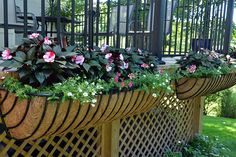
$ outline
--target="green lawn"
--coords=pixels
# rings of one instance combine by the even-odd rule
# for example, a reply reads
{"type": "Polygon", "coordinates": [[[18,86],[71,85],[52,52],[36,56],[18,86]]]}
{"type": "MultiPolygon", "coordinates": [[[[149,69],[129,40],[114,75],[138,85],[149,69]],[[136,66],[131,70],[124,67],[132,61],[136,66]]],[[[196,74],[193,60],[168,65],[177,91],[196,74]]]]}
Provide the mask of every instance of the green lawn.
{"type": "Polygon", "coordinates": [[[236,119],[232,119],[215,117],[206,117],[206,115],[203,119],[203,133],[204,135],[213,136],[217,136],[221,142],[222,143],[230,149],[231,149],[231,151],[228,155],[231,157],[236,157],[236,119]]]}

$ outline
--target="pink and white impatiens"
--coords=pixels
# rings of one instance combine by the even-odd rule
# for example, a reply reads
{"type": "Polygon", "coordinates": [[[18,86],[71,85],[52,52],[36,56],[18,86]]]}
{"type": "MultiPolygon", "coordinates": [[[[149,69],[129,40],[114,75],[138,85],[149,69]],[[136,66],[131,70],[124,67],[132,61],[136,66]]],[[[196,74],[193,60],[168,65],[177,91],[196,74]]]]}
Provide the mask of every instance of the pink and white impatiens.
{"type": "Polygon", "coordinates": [[[52,43],[51,39],[50,41],[48,37],[45,37],[44,40],[44,44],[49,45],[53,44],[52,43]]]}
{"type": "Polygon", "coordinates": [[[80,56],[76,56],[75,59],[75,63],[81,65],[83,65],[85,59],[83,55],[78,55],[80,56]]]}
{"type": "Polygon", "coordinates": [[[191,65],[191,66],[187,68],[187,71],[190,73],[195,73],[196,69],[197,69],[196,65],[191,65]]]}
{"type": "Polygon", "coordinates": [[[7,60],[12,59],[11,51],[8,49],[7,49],[3,51],[2,54],[2,58],[3,60],[7,60]]]}
{"type": "Polygon", "coordinates": [[[51,63],[54,62],[56,56],[54,52],[52,51],[48,51],[48,53],[47,51],[43,57],[44,61],[47,62],[51,63]]]}
{"type": "Polygon", "coordinates": [[[31,33],[33,34],[29,35],[30,40],[31,39],[37,38],[41,35],[38,33],[31,33]]]}

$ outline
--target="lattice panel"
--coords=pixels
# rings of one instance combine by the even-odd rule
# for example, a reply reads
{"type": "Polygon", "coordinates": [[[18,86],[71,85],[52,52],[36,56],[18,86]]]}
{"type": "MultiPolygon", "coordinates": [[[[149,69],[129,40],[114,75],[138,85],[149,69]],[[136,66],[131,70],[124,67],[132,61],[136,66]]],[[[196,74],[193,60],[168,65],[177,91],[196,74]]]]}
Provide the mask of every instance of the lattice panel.
{"type": "Polygon", "coordinates": [[[175,96],[165,97],[161,103],[157,107],[157,108],[146,113],[124,119],[121,120],[120,136],[119,147],[119,157],[147,157],[149,156],[154,157],[158,157],[163,155],[165,151],[169,150],[176,151],[181,150],[183,144],[185,143],[192,137],[193,133],[192,121],[193,121],[194,100],[180,101],[175,96]]]}
{"type": "Polygon", "coordinates": [[[92,128],[84,130],[76,131],[65,134],[61,136],[53,136],[49,138],[35,141],[24,141],[22,142],[7,138],[5,132],[0,135],[0,157],[6,157],[4,156],[15,157],[19,157],[34,156],[32,157],[40,156],[45,157],[49,156],[62,157],[70,157],[68,156],[77,157],[91,157],[100,156],[101,150],[101,126],[96,128],[92,128]]]}

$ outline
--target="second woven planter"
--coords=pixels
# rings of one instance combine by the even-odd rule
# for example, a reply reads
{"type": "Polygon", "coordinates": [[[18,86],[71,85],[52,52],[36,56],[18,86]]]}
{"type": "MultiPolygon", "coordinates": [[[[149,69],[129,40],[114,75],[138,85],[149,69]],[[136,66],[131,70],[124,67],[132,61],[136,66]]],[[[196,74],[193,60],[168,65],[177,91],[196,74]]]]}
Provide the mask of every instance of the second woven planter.
{"type": "Polygon", "coordinates": [[[235,73],[231,73],[229,74],[228,74],[216,77],[208,78],[183,78],[177,81],[176,82],[176,91],[177,97],[181,100],[189,99],[200,96],[204,96],[229,88],[236,84],[236,75],[235,73]]]}

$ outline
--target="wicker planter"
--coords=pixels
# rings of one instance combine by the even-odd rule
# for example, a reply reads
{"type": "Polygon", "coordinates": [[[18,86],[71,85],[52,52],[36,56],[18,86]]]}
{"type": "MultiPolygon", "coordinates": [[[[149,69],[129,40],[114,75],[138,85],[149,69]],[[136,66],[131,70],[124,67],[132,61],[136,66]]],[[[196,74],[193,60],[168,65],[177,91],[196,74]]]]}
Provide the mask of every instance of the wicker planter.
{"type": "Polygon", "coordinates": [[[31,139],[31,140],[40,138],[44,136],[59,134],[75,129],[79,129],[96,126],[102,123],[108,122],[128,116],[149,110],[149,109],[157,104],[163,96],[163,94],[155,99],[151,93],[146,93],[142,91],[132,91],[122,92],[118,94],[102,95],[97,97],[98,103],[93,107],[89,104],[82,105],[77,101],[54,102],[54,103],[47,101],[47,96],[34,96],[30,99],[24,100],[19,100],[14,94],[7,91],[1,88],[0,92],[1,96],[0,100],[1,106],[1,116],[7,130],[7,133],[13,138],[20,140],[31,139]]]}
{"type": "Polygon", "coordinates": [[[218,77],[210,78],[183,78],[177,81],[176,82],[176,91],[177,97],[181,100],[190,99],[199,96],[203,96],[217,92],[231,87],[236,84],[236,74],[234,73],[230,74],[224,75],[218,77]]]}

